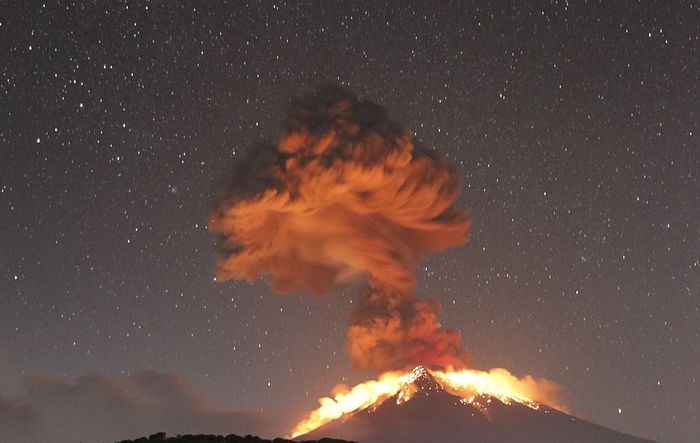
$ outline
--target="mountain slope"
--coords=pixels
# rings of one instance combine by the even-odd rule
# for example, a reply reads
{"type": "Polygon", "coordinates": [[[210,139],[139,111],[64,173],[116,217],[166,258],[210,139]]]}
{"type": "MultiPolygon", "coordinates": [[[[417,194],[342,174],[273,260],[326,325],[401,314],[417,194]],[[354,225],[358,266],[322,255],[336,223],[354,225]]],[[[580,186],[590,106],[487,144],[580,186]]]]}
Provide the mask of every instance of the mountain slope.
{"type": "MultiPolygon", "coordinates": [[[[187,435],[179,435],[175,437],[167,437],[164,432],[160,432],[147,437],[143,437],[132,440],[123,440],[116,443],[293,443],[292,441],[280,438],[275,438],[274,440],[264,439],[253,435],[240,436],[235,434],[231,434],[226,436],[205,434],[187,435]]],[[[343,440],[325,438],[318,440],[304,440],[303,443],[357,443],[343,440]]]]}
{"type": "Polygon", "coordinates": [[[574,417],[541,405],[536,408],[516,402],[506,404],[497,398],[485,395],[478,396],[468,401],[450,393],[424,369],[418,367],[414,372],[416,376],[406,388],[413,393],[407,401],[403,400],[400,393],[383,401],[357,412],[349,414],[301,436],[297,440],[327,437],[355,440],[365,443],[414,442],[513,443],[652,443],[651,441],[630,436],[574,417]]]}

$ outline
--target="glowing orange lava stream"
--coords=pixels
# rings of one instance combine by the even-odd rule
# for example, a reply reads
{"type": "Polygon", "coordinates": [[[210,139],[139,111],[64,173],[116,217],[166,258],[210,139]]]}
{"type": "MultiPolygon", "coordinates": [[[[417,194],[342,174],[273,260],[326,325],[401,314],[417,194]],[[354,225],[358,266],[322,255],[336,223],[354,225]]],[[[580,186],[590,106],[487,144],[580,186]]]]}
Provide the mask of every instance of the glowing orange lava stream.
{"type": "MultiPolygon", "coordinates": [[[[463,401],[481,409],[485,407],[478,401],[483,396],[494,397],[506,404],[519,403],[534,409],[539,409],[542,404],[566,412],[567,408],[559,398],[561,390],[559,385],[549,380],[527,376],[518,378],[505,369],[496,368],[488,371],[474,370],[445,371],[427,370],[438,383],[449,393],[461,397],[463,401]]],[[[398,394],[396,403],[402,403],[410,399],[415,392],[412,383],[423,368],[417,368],[410,372],[388,372],[383,374],[376,380],[368,381],[349,388],[343,385],[336,386],[333,391],[333,397],[324,397],[319,400],[320,407],[310,413],[307,418],[299,422],[291,433],[292,438],[309,432],[346,414],[361,410],[374,405],[378,405],[385,400],[398,394]]]]}

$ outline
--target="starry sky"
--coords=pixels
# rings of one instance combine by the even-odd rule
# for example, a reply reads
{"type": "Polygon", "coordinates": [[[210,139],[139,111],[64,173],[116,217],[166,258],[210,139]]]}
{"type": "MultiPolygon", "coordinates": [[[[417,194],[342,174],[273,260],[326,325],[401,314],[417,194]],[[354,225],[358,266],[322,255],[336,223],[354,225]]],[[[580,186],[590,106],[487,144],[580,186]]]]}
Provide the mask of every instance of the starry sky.
{"type": "MultiPolygon", "coordinates": [[[[564,385],[574,414],[614,429],[668,443],[700,441],[700,109],[700,12],[695,2],[455,2],[283,1],[255,2],[16,2],[0,11],[0,425],[21,437],[48,401],[80,395],[83,384],[105,392],[163,389],[142,396],[185,395],[195,414],[246,412],[269,420],[260,433],[281,435],[337,383],[358,383],[374,374],[352,370],[344,348],[353,289],[325,296],[277,295],[263,282],[215,282],[216,238],[206,227],[219,184],[233,170],[242,153],[261,140],[277,140],[290,99],[333,83],[383,105],[392,118],[413,129],[419,141],[456,165],[463,188],[461,200],[473,217],[470,243],[427,258],[416,271],[420,295],[443,303],[442,324],[460,330],[477,368],[504,367],[518,375],[533,374],[564,385]]],[[[177,429],[175,415],[162,411],[161,430],[177,429]]],[[[126,439],[150,428],[127,428],[126,439]]],[[[212,431],[227,433],[218,423],[211,422],[212,431]]]]}

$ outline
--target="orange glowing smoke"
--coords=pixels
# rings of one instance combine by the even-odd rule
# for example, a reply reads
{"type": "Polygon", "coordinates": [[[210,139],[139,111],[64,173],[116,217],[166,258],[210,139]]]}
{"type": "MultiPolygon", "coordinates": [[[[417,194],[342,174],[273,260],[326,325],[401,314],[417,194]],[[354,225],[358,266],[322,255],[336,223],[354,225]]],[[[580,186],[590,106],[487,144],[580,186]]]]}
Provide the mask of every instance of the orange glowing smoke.
{"type": "Polygon", "coordinates": [[[566,412],[567,408],[560,399],[561,388],[554,382],[544,379],[536,379],[530,376],[518,378],[505,369],[497,368],[487,372],[478,370],[439,371],[417,368],[411,372],[391,372],[382,374],[378,380],[362,383],[350,389],[344,386],[336,386],[333,397],[325,397],[318,400],[321,406],[310,413],[308,417],[297,424],[291,434],[292,438],[305,434],[347,414],[362,410],[371,406],[376,407],[389,398],[396,395],[397,404],[408,401],[415,392],[411,390],[411,383],[419,371],[427,370],[446,391],[461,398],[466,402],[478,408],[487,414],[489,402],[482,402],[483,397],[494,397],[506,404],[518,403],[534,409],[539,409],[542,404],[566,412]]]}
{"type": "Polygon", "coordinates": [[[389,120],[382,109],[343,90],[328,89],[315,96],[297,100],[291,105],[287,129],[277,147],[260,147],[232,179],[212,216],[210,227],[222,236],[222,255],[218,263],[218,277],[222,280],[234,278],[253,280],[266,275],[279,293],[305,289],[320,294],[360,278],[368,278],[369,288],[350,320],[348,350],[356,367],[382,371],[411,368],[416,365],[466,367],[470,360],[458,332],[442,328],[437,318],[440,311],[438,304],[416,297],[413,267],[426,254],[464,243],[469,224],[464,210],[455,206],[460,187],[454,171],[429,151],[415,147],[410,130],[389,120]]]}

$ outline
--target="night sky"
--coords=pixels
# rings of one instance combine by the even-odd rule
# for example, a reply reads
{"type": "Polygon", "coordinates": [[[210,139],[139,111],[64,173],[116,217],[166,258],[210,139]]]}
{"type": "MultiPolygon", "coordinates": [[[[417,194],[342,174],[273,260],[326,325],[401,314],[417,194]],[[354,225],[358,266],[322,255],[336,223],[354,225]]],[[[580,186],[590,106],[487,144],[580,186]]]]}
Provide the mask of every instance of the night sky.
{"type": "Polygon", "coordinates": [[[0,10],[0,430],[22,436],[34,432],[99,432],[100,414],[125,414],[126,424],[107,437],[128,438],[162,430],[177,434],[185,414],[204,418],[186,430],[281,435],[337,383],[357,383],[375,374],[353,370],[344,349],[353,288],[327,296],[277,295],[263,282],[215,282],[216,236],[206,228],[219,185],[249,148],[260,140],[277,141],[290,100],[331,83],[383,105],[392,118],[413,129],[418,139],[457,166],[463,189],[460,200],[473,217],[470,243],[431,257],[417,268],[418,293],[443,303],[442,324],[460,330],[477,368],[504,367],[519,375],[530,374],[554,380],[565,386],[573,414],[608,427],[668,443],[700,441],[700,73],[700,12],[695,2],[541,2],[537,7],[529,2],[393,2],[379,8],[375,2],[16,2],[0,10]],[[127,391],[158,404],[159,430],[127,420],[141,410],[113,399],[127,391]],[[56,404],[65,412],[91,416],[47,425],[39,422],[56,404]],[[188,409],[172,412],[164,399],[185,398],[188,409]],[[263,416],[267,424],[250,424],[263,416]]]}

